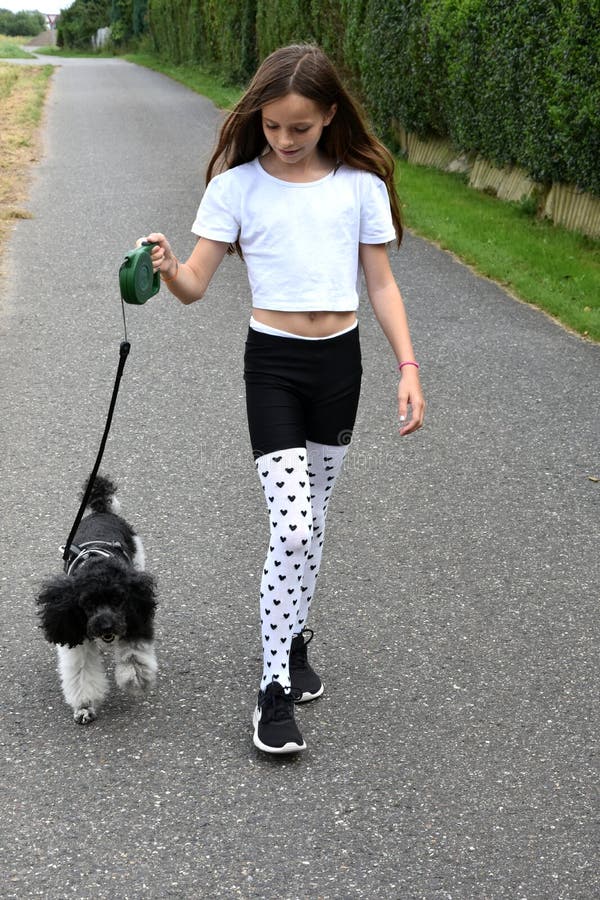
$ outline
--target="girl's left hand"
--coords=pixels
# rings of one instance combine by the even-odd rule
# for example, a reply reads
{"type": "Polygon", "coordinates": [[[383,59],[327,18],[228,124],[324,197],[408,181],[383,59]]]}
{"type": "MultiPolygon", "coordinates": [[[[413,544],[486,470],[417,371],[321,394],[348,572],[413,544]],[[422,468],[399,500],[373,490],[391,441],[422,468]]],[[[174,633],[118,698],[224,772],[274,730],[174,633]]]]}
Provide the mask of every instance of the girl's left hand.
{"type": "Polygon", "coordinates": [[[425,403],[417,370],[412,367],[406,367],[409,371],[403,371],[398,389],[398,407],[401,426],[399,432],[402,437],[419,429],[423,425],[425,410],[425,403]],[[409,405],[411,409],[411,417],[407,420],[409,405]]]}

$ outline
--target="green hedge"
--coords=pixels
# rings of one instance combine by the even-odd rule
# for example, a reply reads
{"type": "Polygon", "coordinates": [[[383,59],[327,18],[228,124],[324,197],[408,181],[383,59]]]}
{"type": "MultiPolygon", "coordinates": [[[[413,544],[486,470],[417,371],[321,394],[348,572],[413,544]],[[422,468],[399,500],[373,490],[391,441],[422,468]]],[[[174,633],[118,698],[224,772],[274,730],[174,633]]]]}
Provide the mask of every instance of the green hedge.
{"type": "Polygon", "coordinates": [[[78,26],[86,33],[82,42],[89,41],[90,24],[110,3],[114,43],[122,44],[148,33],[161,59],[173,63],[197,63],[219,74],[229,84],[247,82],[260,60],[277,47],[298,41],[315,41],[323,47],[363,99],[378,130],[389,139],[396,123],[421,136],[448,136],[459,151],[477,152],[498,165],[518,164],[539,181],[573,183],[600,196],[600,0],[225,0],[77,0],[62,16],[59,37],[72,40],[78,26]]]}
{"type": "Polygon", "coordinates": [[[363,98],[378,131],[391,141],[396,123],[421,136],[448,136],[459,151],[477,152],[498,165],[518,164],[537,180],[573,183],[600,195],[600,0],[328,0],[257,0],[257,55],[261,59],[278,46],[303,40],[316,41],[326,50],[363,98]]]}
{"type": "Polygon", "coordinates": [[[148,1],[149,27],[155,49],[162,58],[176,64],[185,63],[198,63],[218,71],[228,83],[242,83],[249,79],[257,64],[256,11],[256,0],[152,0],[148,1]]]}
{"type": "Polygon", "coordinates": [[[571,182],[600,195],[600,0],[562,0],[556,3],[545,0],[368,0],[366,19],[369,23],[362,49],[362,80],[367,102],[380,130],[389,132],[393,120],[424,137],[432,134],[448,136],[459,150],[477,152],[498,165],[518,164],[537,180],[571,182]]]}
{"type": "Polygon", "coordinates": [[[367,0],[257,0],[257,40],[258,55],[261,60],[275,49],[290,43],[315,42],[320,45],[346,77],[352,81],[355,88],[360,91],[360,73],[362,46],[364,35],[367,0]]]}

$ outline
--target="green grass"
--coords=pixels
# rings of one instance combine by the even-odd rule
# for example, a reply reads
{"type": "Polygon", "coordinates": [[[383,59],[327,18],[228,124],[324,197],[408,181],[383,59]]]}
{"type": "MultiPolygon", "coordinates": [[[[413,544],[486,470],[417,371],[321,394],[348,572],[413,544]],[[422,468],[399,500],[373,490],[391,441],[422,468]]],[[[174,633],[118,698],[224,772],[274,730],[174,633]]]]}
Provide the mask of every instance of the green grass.
{"type": "Polygon", "coordinates": [[[225,85],[223,80],[206,69],[198,65],[174,65],[160,61],[155,55],[148,53],[126,54],[125,58],[130,61],[162,73],[181,83],[200,94],[207,97],[219,108],[228,109],[234,105],[242,94],[242,87],[225,85]]]}
{"type": "Polygon", "coordinates": [[[111,58],[116,55],[112,51],[92,50],[73,50],[65,49],[54,46],[41,46],[36,48],[36,54],[45,55],[55,57],[78,58],[111,58]]]}
{"type": "Polygon", "coordinates": [[[31,39],[27,37],[10,37],[0,34],[0,59],[25,59],[34,58],[32,54],[26,52],[21,49],[21,45],[28,42],[31,39]]]}
{"type": "Polygon", "coordinates": [[[600,342],[600,242],[536,218],[523,205],[501,201],[469,187],[463,177],[401,162],[398,166],[397,185],[402,202],[405,223],[414,232],[434,241],[443,248],[454,253],[481,274],[498,282],[520,298],[542,309],[571,329],[600,342]]]}

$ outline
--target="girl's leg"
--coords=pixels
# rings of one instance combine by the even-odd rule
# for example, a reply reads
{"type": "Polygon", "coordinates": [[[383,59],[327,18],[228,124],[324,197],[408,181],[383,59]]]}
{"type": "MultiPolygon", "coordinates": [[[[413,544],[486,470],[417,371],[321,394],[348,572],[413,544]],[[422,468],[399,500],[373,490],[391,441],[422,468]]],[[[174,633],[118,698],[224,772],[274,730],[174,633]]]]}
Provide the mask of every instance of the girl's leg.
{"type": "Polygon", "coordinates": [[[260,602],[263,655],[263,671],[261,686],[262,691],[274,680],[284,688],[290,688],[289,653],[302,599],[303,577],[313,530],[311,508],[311,494],[307,464],[307,451],[304,446],[263,454],[255,462],[263,489],[270,519],[270,541],[261,579],[260,602]]]}
{"type": "Polygon", "coordinates": [[[324,691],[320,680],[306,663],[306,647],[299,618],[305,621],[309,602],[304,603],[305,613],[296,612],[305,594],[311,599],[321,554],[326,506],[346,448],[338,446],[341,438],[350,434],[356,413],[361,371],[358,332],[315,342],[260,333],[250,329],[246,344],[245,363],[246,399],[251,442],[270,517],[270,542],[261,580],[260,608],[264,666],[254,721],[254,745],[268,752],[296,752],[306,747],[294,721],[293,701],[313,699],[324,691]],[[308,473],[306,439],[308,433],[323,445],[330,445],[335,452],[324,454],[312,471],[313,491],[308,473]],[[303,582],[313,531],[311,494],[319,498],[320,510],[316,515],[320,534],[313,555],[311,576],[303,582]],[[295,664],[293,685],[290,678],[290,651],[295,630],[303,647],[292,654],[296,664],[301,655],[301,667],[295,664]]]}
{"type": "Polygon", "coordinates": [[[312,513],[312,534],[303,574],[300,600],[296,608],[297,613],[293,632],[295,636],[301,633],[306,624],[320,569],[328,504],[332,493],[336,478],[341,469],[348,447],[327,445],[307,441],[308,463],[308,472],[310,483],[310,494],[312,513]]]}

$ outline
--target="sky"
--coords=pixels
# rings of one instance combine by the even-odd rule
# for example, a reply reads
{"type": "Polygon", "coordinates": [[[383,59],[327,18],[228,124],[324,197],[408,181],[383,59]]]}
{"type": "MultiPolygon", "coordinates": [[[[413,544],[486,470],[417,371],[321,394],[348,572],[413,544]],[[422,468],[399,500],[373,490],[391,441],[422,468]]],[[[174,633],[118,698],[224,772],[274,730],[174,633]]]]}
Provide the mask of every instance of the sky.
{"type": "Polygon", "coordinates": [[[24,10],[38,10],[43,13],[59,13],[61,9],[71,6],[72,0],[0,0],[0,9],[7,9],[12,12],[18,12],[24,10]]]}

